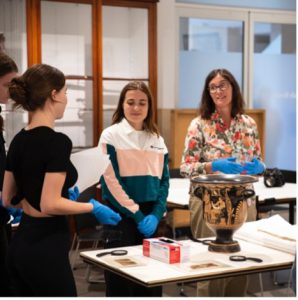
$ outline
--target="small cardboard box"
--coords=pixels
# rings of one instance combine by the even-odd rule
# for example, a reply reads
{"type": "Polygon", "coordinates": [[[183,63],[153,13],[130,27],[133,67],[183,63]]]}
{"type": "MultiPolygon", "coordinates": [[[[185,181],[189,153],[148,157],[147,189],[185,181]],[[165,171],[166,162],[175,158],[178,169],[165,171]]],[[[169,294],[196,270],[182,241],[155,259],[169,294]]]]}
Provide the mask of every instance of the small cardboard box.
{"type": "Polygon", "coordinates": [[[190,250],[189,246],[177,241],[169,239],[165,237],[158,238],[143,239],[143,255],[171,264],[176,263],[185,262],[189,261],[190,254],[190,250]]]}

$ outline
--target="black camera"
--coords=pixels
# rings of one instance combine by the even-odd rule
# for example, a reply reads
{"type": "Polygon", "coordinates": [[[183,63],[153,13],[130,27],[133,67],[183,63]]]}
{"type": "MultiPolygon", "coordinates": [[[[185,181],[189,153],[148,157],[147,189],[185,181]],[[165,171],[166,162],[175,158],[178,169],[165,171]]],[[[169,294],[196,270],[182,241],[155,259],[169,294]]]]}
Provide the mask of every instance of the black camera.
{"type": "Polygon", "coordinates": [[[280,187],[284,185],[285,184],[285,180],[283,175],[281,171],[277,168],[272,168],[274,169],[266,169],[265,173],[264,174],[264,183],[266,187],[280,187]]]}

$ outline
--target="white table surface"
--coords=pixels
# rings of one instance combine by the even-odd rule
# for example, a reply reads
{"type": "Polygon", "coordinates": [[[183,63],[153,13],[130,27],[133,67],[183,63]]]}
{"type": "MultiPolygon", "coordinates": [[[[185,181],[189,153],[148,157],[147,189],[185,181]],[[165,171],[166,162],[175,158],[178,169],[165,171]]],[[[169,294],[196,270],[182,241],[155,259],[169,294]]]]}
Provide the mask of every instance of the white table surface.
{"type": "Polygon", "coordinates": [[[133,279],[147,286],[151,286],[170,283],[197,280],[203,280],[210,279],[210,276],[215,278],[248,273],[256,273],[275,269],[282,269],[289,268],[294,259],[294,255],[286,253],[241,240],[239,240],[241,251],[233,254],[257,257],[263,259],[263,263],[258,263],[253,261],[235,262],[229,260],[230,253],[221,253],[209,252],[207,246],[187,240],[183,243],[190,245],[190,258],[189,262],[172,264],[168,264],[142,255],[142,246],[121,247],[129,251],[126,256],[114,256],[108,255],[98,258],[95,254],[107,251],[107,249],[99,250],[85,251],[80,253],[81,258],[86,258],[88,262],[102,267],[115,272],[119,275],[133,279]],[[208,262],[217,262],[222,266],[209,269],[191,269],[189,266],[208,262]],[[137,262],[136,266],[124,267],[115,266],[115,260],[120,258],[125,258],[133,260],[137,262]]]}
{"type": "MultiPolygon", "coordinates": [[[[263,178],[264,177],[260,177],[258,182],[254,183],[255,194],[259,197],[259,201],[261,202],[269,198],[281,199],[296,198],[297,194],[297,185],[294,183],[285,183],[285,185],[281,187],[268,188],[264,185],[263,178]]],[[[174,178],[170,180],[170,184],[169,193],[168,197],[167,202],[172,204],[176,204],[187,207],[189,202],[189,192],[190,180],[186,178],[174,178]]]]}

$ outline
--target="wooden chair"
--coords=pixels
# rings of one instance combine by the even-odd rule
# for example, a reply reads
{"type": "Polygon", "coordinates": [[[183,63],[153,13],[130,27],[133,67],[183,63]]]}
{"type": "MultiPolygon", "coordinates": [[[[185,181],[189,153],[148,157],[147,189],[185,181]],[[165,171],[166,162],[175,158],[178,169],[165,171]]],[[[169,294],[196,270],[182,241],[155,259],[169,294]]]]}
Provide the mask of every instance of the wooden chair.
{"type": "MultiPolygon", "coordinates": [[[[74,234],[71,249],[72,250],[71,265],[72,269],[74,269],[79,254],[79,250],[84,244],[88,246],[89,249],[96,249],[103,245],[103,226],[96,219],[91,213],[85,214],[75,215],[71,216],[74,229],[74,234]]],[[[82,202],[87,202],[91,197],[96,198],[96,185],[90,187],[83,192],[81,194],[77,201],[82,202]]],[[[86,270],[86,274],[85,276],[87,281],[90,282],[90,274],[91,268],[89,264],[86,270]]],[[[105,282],[101,280],[95,282],[105,282]]]]}
{"type": "Polygon", "coordinates": [[[189,228],[190,226],[190,211],[187,209],[181,209],[175,208],[171,211],[169,211],[167,218],[167,222],[170,227],[171,227],[172,231],[173,239],[176,239],[176,230],[179,228],[189,228]]]}

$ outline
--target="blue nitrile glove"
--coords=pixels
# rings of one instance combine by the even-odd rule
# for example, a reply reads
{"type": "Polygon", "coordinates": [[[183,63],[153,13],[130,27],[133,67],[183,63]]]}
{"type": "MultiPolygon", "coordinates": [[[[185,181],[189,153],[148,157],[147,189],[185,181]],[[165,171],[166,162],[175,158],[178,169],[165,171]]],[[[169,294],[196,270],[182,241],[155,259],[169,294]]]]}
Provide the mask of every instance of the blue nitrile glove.
{"type": "Polygon", "coordinates": [[[112,210],[112,209],[104,205],[103,205],[93,198],[87,201],[93,205],[92,215],[93,214],[100,223],[105,224],[113,225],[117,225],[120,220],[122,219],[120,215],[112,210]]]}
{"type": "Polygon", "coordinates": [[[71,188],[68,189],[68,197],[70,200],[77,201],[77,199],[78,199],[80,195],[79,189],[76,185],[73,189],[71,188]]]}
{"type": "Polygon", "coordinates": [[[244,166],[243,170],[247,172],[245,173],[249,175],[254,175],[263,173],[265,171],[265,167],[263,163],[259,160],[257,158],[253,158],[251,162],[246,162],[244,165],[244,166]]]}
{"type": "Polygon", "coordinates": [[[243,167],[241,164],[234,162],[236,161],[236,157],[229,157],[229,158],[214,160],[212,163],[212,172],[219,171],[226,174],[239,174],[243,171],[243,167]]]}
{"type": "Polygon", "coordinates": [[[0,206],[3,207],[7,212],[7,213],[13,217],[13,220],[11,222],[12,224],[16,224],[19,223],[23,213],[23,209],[19,208],[12,207],[8,207],[4,208],[3,206],[2,200],[0,198],[0,206]]]}
{"type": "Polygon", "coordinates": [[[20,223],[21,218],[23,213],[23,209],[19,208],[9,207],[7,209],[9,213],[9,214],[13,216],[13,219],[11,223],[14,224],[20,223]]]}
{"type": "Polygon", "coordinates": [[[150,214],[149,215],[145,217],[142,221],[138,223],[138,229],[146,238],[152,236],[153,234],[156,230],[158,224],[158,220],[155,215],[150,214]]]}

